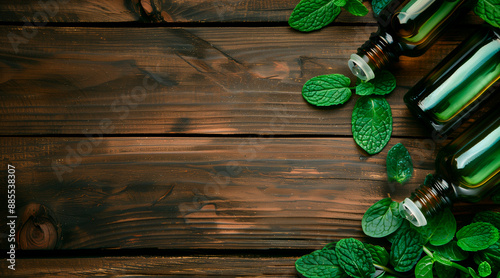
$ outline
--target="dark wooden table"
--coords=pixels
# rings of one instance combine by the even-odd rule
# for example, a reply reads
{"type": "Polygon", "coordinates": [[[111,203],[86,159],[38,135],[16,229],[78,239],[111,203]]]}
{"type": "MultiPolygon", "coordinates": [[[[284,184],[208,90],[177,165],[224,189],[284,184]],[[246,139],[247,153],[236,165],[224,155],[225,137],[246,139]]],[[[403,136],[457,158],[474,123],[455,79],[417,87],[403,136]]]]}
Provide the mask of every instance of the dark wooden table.
{"type": "MultiPolygon", "coordinates": [[[[403,95],[482,21],[471,14],[452,28],[423,57],[404,58],[392,69],[399,85],[388,98],[394,118],[393,135],[387,147],[377,155],[369,156],[355,145],[351,132],[351,113],[356,97],[341,107],[319,109],[306,103],[300,94],[303,83],[316,75],[339,73],[352,77],[347,66],[348,57],[378,28],[371,13],[365,17],[355,17],[345,12],[329,27],[313,33],[300,33],[288,27],[287,20],[298,0],[182,0],[161,1],[159,6],[143,7],[130,0],[38,1],[2,1],[0,5],[0,108],[2,215],[2,250],[9,250],[7,218],[7,166],[14,165],[16,173],[16,271],[9,270],[7,260],[0,261],[0,275],[5,277],[118,276],[180,275],[203,276],[295,276],[294,261],[299,257],[332,241],[348,237],[366,240],[360,226],[363,213],[374,202],[388,196],[400,202],[434,170],[433,158],[443,143],[431,140],[428,132],[412,117],[403,102],[403,95]],[[387,183],[385,160],[387,150],[400,141],[409,149],[414,161],[414,178],[404,187],[387,183]]],[[[492,203],[484,202],[476,205],[458,205],[454,211],[459,219],[468,219],[474,211],[492,208],[492,203]]]]}

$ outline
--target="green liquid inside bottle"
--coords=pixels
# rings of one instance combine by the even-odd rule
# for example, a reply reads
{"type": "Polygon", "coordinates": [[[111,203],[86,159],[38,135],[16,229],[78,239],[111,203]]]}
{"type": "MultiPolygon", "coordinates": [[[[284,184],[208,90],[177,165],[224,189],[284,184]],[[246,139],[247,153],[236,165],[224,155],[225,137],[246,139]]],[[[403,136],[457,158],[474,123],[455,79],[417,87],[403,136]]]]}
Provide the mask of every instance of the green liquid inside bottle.
{"type": "Polygon", "coordinates": [[[429,126],[440,134],[446,134],[450,132],[460,124],[462,120],[468,117],[472,111],[494,91],[494,85],[500,77],[500,34],[492,28],[485,27],[463,43],[452,52],[425,77],[414,86],[405,96],[405,101],[410,110],[420,118],[429,126]]]}

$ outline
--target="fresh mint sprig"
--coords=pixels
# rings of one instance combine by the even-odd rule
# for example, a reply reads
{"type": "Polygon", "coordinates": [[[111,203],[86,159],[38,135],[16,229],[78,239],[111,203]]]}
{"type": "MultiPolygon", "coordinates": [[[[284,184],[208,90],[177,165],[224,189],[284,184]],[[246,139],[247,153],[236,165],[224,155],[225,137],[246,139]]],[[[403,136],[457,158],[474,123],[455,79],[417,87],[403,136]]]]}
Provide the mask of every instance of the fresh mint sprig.
{"type": "Polygon", "coordinates": [[[358,0],[301,0],[294,9],[290,17],[288,22],[291,27],[302,32],[309,32],[323,28],[335,20],[341,12],[341,7],[344,7],[347,11],[356,16],[363,16],[368,13],[368,9],[358,0]]]}

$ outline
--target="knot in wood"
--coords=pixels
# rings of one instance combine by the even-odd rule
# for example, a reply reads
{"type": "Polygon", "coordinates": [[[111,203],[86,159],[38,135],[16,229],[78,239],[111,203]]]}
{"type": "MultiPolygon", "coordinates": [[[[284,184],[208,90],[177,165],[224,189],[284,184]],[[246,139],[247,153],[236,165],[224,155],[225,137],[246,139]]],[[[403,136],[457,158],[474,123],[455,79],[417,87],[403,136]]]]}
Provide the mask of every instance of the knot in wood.
{"type": "Polygon", "coordinates": [[[53,215],[47,207],[39,204],[30,204],[24,209],[20,219],[20,226],[17,237],[19,248],[25,250],[47,250],[54,249],[59,241],[60,232],[54,219],[53,215]]]}

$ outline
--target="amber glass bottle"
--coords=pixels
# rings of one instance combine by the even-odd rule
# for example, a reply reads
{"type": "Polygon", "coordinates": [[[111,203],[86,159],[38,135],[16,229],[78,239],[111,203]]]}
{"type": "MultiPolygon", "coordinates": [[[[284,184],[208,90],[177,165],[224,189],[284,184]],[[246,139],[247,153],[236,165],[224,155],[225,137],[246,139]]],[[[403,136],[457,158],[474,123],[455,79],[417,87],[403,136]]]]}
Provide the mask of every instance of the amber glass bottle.
{"type": "Polygon", "coordinates": [[[432,215],[457,201],[475,202],[480,200],[493,190],[500,182],[500,110],[493,110],[478,120],[460,136],[445,147],[438,153],[436,161],[436,173],[430,181],[423,184],[408,198],[403,201],[400,207],[402,215],[416,226],[423,226],[427,223],[426,218],[432,215]]]}
{"type": "Polygon", "coordinates": [[[375,72],[398,60],[401,55],[412,57],[422,55],[443,32],[450,23],[471,9],[474,0],[393,0],[382,10],[377,18],[379,28],[377,32],[372,34],[369,40],[359,48],[356,54],[352,54],[348,63],[353,74],[363,80],[369,80],[374,78],[375,72]]]}
{"type": "Polygon", "coordinates": [[[484,26],[456,48],[426,76],[410,89],[403,99],[412,113],[433,131],[440,135],[446,135],[457,127],[494,92],[498,85],[497,81],[500,77],[500,30],[489,26],[484,26]]]}

